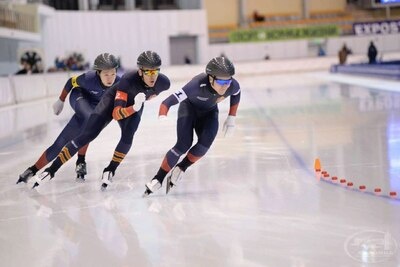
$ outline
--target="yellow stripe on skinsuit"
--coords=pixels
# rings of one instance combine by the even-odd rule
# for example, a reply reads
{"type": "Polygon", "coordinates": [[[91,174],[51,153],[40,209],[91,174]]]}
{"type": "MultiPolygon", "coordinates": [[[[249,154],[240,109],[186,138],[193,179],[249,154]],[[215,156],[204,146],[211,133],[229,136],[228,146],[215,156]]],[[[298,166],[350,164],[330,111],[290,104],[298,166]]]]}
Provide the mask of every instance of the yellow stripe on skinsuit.
{"type": "Polygon", "coordinates": [[[79,83],[78,85],[77,80],[78,76],[73,76],[71,79],[71,81],[73,88],[78,87],[79,87],[79,83]]]}
{"type": "Polygon", "coordinates": [[[63,151],[65,154],[67,159],[70,159],[71,157],[69,150],[66,146],[63,150],[63,151]]]}
{"type": "Polygon", "coordinates": [[[64,164],[67,160],[66,160],[64,155],[63,152],[61,152],[58,157],[59,157],[62,163],[64,164]]]}
{"type": "Polygon", "coordinates": [[[71,156],[69,152],[68,148],[64,147],[60,153],[59,156],[63,164],[71,158],[71,156]]]}
{"type": "Polygon", "coordinates": [[[115,151],[114,154],[115,155],[119,157],[125,157],[125,154],[117,151],[115,151]]]}
{"type": "Polygon", "coordinates": [[[113,156],[112,161],[120,163],[123,159],[124,158],[114,157],[113,156]]]}

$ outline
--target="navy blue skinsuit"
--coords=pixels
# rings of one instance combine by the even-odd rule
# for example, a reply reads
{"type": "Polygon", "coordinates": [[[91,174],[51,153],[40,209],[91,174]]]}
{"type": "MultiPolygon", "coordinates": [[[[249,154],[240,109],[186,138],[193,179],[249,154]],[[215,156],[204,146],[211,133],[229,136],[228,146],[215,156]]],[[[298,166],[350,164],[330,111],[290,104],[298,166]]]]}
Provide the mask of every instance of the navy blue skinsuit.
{"type": "MultiPolygon", "coordinates": [[[[65,101],[67,95],[70,93],[69,101],[71,106],[75,112],[72,117],[51,146],[47,148],[38,160],[33,167],[36,168],[35,172],[45,166],[49,162],[55,159],[58,154],[68,142],[79,135],[86,122],[105,92],[110,87],[105,87],[102,83],[100,78],[96,71],[92,70],[78,76],[74,76],[67,81],[60,96],[61,101],[65,101]]],[[[117,76],[114,83],[118,82],[120,78],[117,76]]]]}
{"type": "Polygon", "coordinates": [[[233,77],[231,83],[224,95],[220,95],[212,88],[207,74],[203,73],[196,76],[180,90],[171,95],[163,101],[160,107],[159,115],[167,115],[168,111],[170,107],[179,103],[177,126],[177,141],[173,148],[168,151],[155,178],[162,182],[166,175],[176,164],[181,156],[187,152],[186,157],[178,165],[184,171],[189,166],[205,155],[212,144],[217,134],[219,125],[218,118],[219,111],[218,108],[218,103],[230,96],[230,106],[229,115],[235,116],[240,100],[240,85],[233,77]],[[192,147],[194,131],[198,138],[197,143],[192,147]]]}
{"type": "Polygon", "coordinates": [[[163,91],[168,90],[170,86],[170,81],[166,76],[160,73],[154,87],[148,87],[139,75],[137,71],[131,71],[122,76],[120,81],[107,91],[88,119],[86,126],[80,135],[69,142],[63,149],[51,166],[46,170],[53,174],[67,161],[77,152],[79,148],[85,145],[97,137],[104,127],[106,127],[113,118],[117,120],[121,129],[121,137],[109,166],[105,169],[114,172],[119,164],[131,148],[134,135],[139,125],[143,109],[143,105],[139,111],[135,111],[132,107],[135,96],[139,93],[144,93],[147,100],[157,95],[163,91]]]}

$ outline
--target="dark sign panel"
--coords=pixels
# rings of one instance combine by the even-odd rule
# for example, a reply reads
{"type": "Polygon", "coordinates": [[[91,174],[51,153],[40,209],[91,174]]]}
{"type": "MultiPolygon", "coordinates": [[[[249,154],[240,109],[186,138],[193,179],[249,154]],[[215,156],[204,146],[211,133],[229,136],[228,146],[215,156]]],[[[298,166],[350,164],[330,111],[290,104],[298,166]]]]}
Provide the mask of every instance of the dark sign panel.
{"type": "Polygon", "coordinates": [[[354,23],[353,26],[353,33],[356,35],[366,35],[387,34],[396,34],[400,32],[400,20],[393,20],[389,21],[380,21],[370,22],[354,23]]]}
{"type": "Polygon", "coordinates": [[[390,4],[399,3],[400,5],[400,0],[375,0],[375,3],[378,4],[390,4]]]}
{"type": "Polygon", "coordinates": [[[376,7],[393,6],[400,6],[400,0],[371,0],[371,5],[372,7],[376,7]]]}

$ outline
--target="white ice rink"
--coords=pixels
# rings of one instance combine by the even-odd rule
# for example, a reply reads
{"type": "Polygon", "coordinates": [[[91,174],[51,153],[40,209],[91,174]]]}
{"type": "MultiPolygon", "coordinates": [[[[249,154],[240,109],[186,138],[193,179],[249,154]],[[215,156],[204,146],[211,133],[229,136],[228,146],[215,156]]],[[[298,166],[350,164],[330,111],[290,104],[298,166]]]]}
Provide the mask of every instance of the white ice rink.
{"type": "MultiPolygon", "coordinates": [[[[146,104],[142,120],[131,150],[117,171],[114,182],[107,192],[101,192],[99,176],[111,158],[119,137],[119,128],[113,121],[90,146],[87,157],[89,175],[85,184],[75,183],[75,157],[62,167],[54,179],[33,191],[27,184],[15,184],[19,174],[34,163],[40,155],[54,140],[72,113],[65,109],[61,117],[53,116],[51,108],[53,98],[0,109],[1,132],[0,147],[0,266],[58,266],[158,266],[238,266],[305,267],[380,266],[389,267],[400,266],[400,94],[393,91],[400,88],[400,82],[332,75],[324,72],[295,72],[270,75],[245,75],[237,77],[242,86],[242,98],[238,112],[236,132],[233,137],[224,138],[219,134],[208,154],[187,171],[182,182],[167,195],[164,188],[148,198],[142,198],[145,183],[154,176],[164,155],[175,143],[175,122],[177,106],[171,109],[168,122],[158,122],[157,115],[159,102],[184,82],[173,83],[171,90],[146,104]],[[329,172],[329,178],[317,180],[314,170],[314,161],[317,157],[321,160],[322,170],[329,172]],[[30,125],[21,132],[9,128],[14,122],[30,125]],[[29,117],[29,111],[33,109],[46,119],[37,124],[38,117],[29,117]],[[362,184],[367,188],[364,192],[358,189],[362,184]],[[351,190],[347,185],[348,181],[354,183],[351,190]],[[375,188],[381,188],[381,193],[374,193],[375,188]],[[390,197],[390,192],[396,192],[398,196],[390,197]],[[339,177],[332,182],[332,176],[339,177]]],[[[221,125],[227,114],[229,101],[220,103],[220,119],[221,125]]]]}

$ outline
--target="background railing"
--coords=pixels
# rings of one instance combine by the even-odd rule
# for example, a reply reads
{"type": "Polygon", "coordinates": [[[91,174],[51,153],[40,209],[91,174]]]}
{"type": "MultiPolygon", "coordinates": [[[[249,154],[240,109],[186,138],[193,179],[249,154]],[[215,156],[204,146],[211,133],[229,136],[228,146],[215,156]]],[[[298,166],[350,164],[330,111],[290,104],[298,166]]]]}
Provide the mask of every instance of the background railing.
{"type": "Polygon", "coordinates": [[[0,6],[0,27],[11,28],[9,29],[14,29],[31,32],[35,32],[35,16],[33,15],[25,14],[9,8],[6,6],[0,6]]]}

